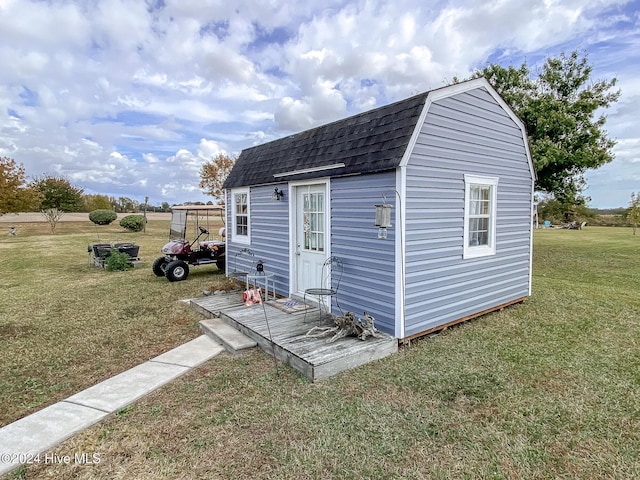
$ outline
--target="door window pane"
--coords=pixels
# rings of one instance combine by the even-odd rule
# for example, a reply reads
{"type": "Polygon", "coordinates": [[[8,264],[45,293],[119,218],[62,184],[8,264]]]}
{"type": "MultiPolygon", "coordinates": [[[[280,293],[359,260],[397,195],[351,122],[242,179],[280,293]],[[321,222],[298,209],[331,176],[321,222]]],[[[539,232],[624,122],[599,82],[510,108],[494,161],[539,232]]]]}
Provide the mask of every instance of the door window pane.
{"type": "Polygon", "coordinates": [[[324,193],[303,193],[303,212],[304,248],[309,251],[324,252],[325,217],[324,208],[324,193]]]}

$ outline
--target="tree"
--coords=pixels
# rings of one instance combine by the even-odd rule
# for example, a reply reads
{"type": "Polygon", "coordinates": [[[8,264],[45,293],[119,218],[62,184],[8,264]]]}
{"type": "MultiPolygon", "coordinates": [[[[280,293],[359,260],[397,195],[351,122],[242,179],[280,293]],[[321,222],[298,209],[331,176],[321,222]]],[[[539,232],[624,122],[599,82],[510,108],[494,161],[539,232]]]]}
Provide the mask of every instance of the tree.
{"type": "Polygon", "coordinates": [[[85,211],[90,212],[97,210],[109,210],[112,208],[108,196],[104,195],[96,194],[83,194],[84,207],[85,211]]]}
{"type": "Polygon", "coordinates": [[[526,61],[518,69],[492,64],[473,74],[473,78],[484,76],[496,89],[525,124],[529,137],[537,178],[536,189],[555,195],[563,204],[579,199],[585,184],[583,175],[587,169],[595,169],[613,160],[614,156],[612,150],[616,142],[608,138],[604,126],[607,118],[602,112],[618,100],[621,91],[613,89],[617,82],[615,78],[611,80],[591,81],[592,69],[586,54],[582,56],[575,50],[569,55],[562,54],[558,57],[548,57],[537,77],[533,77],[526,61]]]}
{"type": "Polygon", "coordinates": [[[0,157],[0,215],[7,213],[14,213],[34,210],[38,205],[40,200],[38,192],[26,184],[26,178],[23,164],[18,165],[13,159],[6,157],[0,157]]]}
{"type": "Polygon", "coordinates": [[[592,221],[596,215],[586,204],[584,198],[580,198],[568,203],[564,203],[551,196],[540,201],[537,206],[539,218],[543,221],[548,220],[555,224],[569,223],[575,221],[581,222],[587,220],[592,221]]]}
{"type": "Polygon", "coordinates": [[[83,189],[78,187],[73,186],[67,178],[49,175],[35,179],[31,184],[33,188],[40,192],[41,196],[40,210],[55,209],[61,210],[65,212],[77,212],[82,211],[84,207],[83,194],[83,189]]]}
{"type": "Polygon", "coordinates": [[[50,225],[50,229],[52,234],[54,235],[57,224],[60,220],[64,214],[64,212],[55,208],[49,208],[41,211],[41,213],[50,225]]]}
{"type": "Polygon", "coordinates": [[[119,204],[115,197],[111,196],[109,196],[109,202],[111,206],[111,207],[114,211],[119,212],[119,204]]]}
{"type": "Polygon", "coordinates": [[[128,197],[118,197],[118,204],[120,211],[124,213],[129,212],[133,212],[138,211],[139,206],[139,202],[136,201],[128,197]]]}
{"type": "Polygon", "coordinates": [[[637,228],[640,223],[640,193],[633,193],[632,191],[630,205],[626,215],[627,219],[631,224],[633,228],[633,234],[635,237],[637,228]]]}
{"type": "Polygon", "coordinates": [[[210,161],[205,162],[202,166],[200,172],[201,180],[199,186],[205,194],[210,195],[220,200],[223,194],[222,186],[230,172],[237,158],[224,153],[220,153],[210,161]]]}

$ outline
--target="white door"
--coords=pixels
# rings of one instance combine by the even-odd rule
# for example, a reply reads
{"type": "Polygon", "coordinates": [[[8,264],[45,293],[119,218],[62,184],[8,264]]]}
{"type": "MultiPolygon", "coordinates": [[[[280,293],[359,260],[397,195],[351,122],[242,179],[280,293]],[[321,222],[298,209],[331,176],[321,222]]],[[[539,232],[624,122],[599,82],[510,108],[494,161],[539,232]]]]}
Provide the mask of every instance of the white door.
{"type": "Polygon", "coordinates": [[[325,185],[305,185],[296,187],[295,243],[294,248],[296,284],[294,290],[301,296],[307,288],[320,287],[322,266],[327,256],[327,243],[328,239],[326,234],[328,219],[326,213],[326,191],[325,185]]]}

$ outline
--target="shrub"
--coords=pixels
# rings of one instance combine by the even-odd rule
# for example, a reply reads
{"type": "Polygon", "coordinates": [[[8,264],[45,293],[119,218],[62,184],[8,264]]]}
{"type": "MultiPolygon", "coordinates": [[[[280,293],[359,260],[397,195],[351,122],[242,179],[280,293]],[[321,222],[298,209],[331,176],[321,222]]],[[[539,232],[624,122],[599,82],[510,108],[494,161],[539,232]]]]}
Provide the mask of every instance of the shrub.
{"type": "Polygon", "coordinates": [[[112,248],[110,254],[105,261],[105,269],[108,271],[123,271],[127,270],[132,267],[129,262],[129,257],[126,253],[120,252],[117,248],[112,248]]]}
{"type": "Polygon", "coordinates": [[[94,224],[101,225],[107,225],[113,222],[117,218],[117,214],[114,211],[105,209],[98,209],[89,213],[89,218],[94,224]]]}
{"type": "Polygon", "coordinates": [[[121,219],[120,224],[122,227],[129,231],[136,232],[142,231],[144,227],[144,217],[141,215],[129,215],[121,219]]]}
{"type": "Polygon", "coordinates": [[[628,227],[629,224],[623,215],[597,215],[596,217],[588,222],[589,225],[594,226],[621,227],[628,227]]]}

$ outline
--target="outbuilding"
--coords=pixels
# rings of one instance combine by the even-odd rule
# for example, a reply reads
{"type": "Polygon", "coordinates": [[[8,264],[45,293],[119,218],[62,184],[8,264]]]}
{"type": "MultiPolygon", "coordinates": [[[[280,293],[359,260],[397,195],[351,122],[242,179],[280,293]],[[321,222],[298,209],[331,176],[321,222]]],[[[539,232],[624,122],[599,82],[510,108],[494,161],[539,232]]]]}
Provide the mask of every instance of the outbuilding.
{"type": "MultiPolygon", "coordinates": [[[[520,301],[531,295],[533,190],[535,175],[524,125],[486,80],[481,78],[433,90],[335,122],[243,150],[224,185],[227,210],[227,273],[248,268],[250,259],[239,252],[251,251],[273,275],[277,295],[303,298],[305,289],[319,286],[322,265],[330,255],[340,258],[344,267],[337,298],[341,310],[373,315],[376,327],[403,341],[520,301]]],[[[335,298],[330,308],[338,314],[335,298]]]]}

